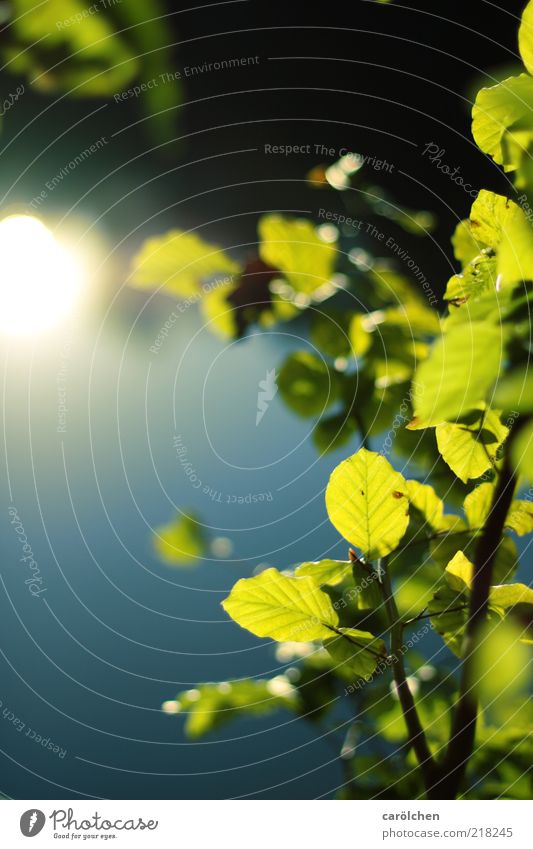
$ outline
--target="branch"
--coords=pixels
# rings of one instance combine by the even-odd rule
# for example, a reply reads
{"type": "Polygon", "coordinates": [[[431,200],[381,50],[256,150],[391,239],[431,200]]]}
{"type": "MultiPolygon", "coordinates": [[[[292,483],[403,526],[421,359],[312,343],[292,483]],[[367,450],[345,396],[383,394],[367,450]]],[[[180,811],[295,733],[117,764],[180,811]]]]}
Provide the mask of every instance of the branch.
{"type": "Polygon", "coordinates": [[[474,749],[478,704],[475,674],[475,654],[478,636],[486,618],[494,564],[516,486],[516,478],[510,458],[510,446],[521,425],[520,421],[507,441],[502,468],[494,494],[490,512],[480,537],[475,558],[469,614],[466,626],[462,655],[463,663],[459,694],[447,749],[438,779],[432,789],[430,798],[453,799],[458,795],[468,764],[474,749]]]}
{"type": "Polygon", "coordinates": [[[427,792],[433,785],[435,776],[435,764],[426,739],[424,730],[421,724],[413,697],[408,684],[403,659],[403,630],[404,624],[400,619],[385,561],[380,562],[381,585],[384,602],[388,615],[391,633],[391,648],[392,668],[398,696],[408,733],[409,742],[412,746],[418,760],[427,792]]]}

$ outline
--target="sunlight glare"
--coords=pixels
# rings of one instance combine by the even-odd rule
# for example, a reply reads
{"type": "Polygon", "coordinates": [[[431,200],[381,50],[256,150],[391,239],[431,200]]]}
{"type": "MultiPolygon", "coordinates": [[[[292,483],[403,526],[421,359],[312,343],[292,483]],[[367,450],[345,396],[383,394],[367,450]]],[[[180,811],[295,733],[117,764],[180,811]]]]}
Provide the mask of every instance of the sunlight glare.
{"type": "Polygon", "coordinates": [[[25,215],[12,215],[0,221],[0,331],[17,336],[34,334],[58,324],[70,311],[80,291],[82,282],[81,270],[73,257],[56,239],[50,230],[36,217],[25,215]]]}

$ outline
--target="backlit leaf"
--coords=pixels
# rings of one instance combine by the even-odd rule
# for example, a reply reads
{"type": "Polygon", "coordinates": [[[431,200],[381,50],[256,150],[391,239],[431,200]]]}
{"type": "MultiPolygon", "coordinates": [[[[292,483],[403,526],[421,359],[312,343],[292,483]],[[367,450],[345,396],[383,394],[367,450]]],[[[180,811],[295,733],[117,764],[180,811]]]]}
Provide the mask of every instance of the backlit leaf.
{"type": "Polygon", "coordinates": [[[165,562],[172,565],[193,565],[204,555],[206,548],[206,536],[203,526],[196,515],[192,513],[177,514],[175,519],[169,523],[155,529],[153,540],[154,547],[159,557],[165,562]]]}
{"type": "Polygon", "coordinates": [[[299,565],[295,571],[295,575],[299,577],[303,576],[307,576],[313,579],[318,586],[326,584],[333,586],[340,583],[352,573],[352,565],[350,561],[322,560],[317,562],[306,562],[299,565]]]}
{"type": "Polygon", "coordinates": [[[500,448],[508,434],[508,429],[501,421],[499,414],[493,410],[485,409],[472,411],[455,424],[441,424],[436,427],[436,436],[438,449],[444,460],[458,478],[464,482],[480,477],[494,465],[500,448]]]}
{"type": "Polygon", "coordinates": [[[406,481],[400,473],[396,472],[383,455],[363,449],[343,462],[332,472],[326,491],[326,506],[331,522],[345,539],[362,550],[369,561],[381,557],[395,549],[406,531],[409,521],[409,501],[406,481]]]}
{"type": "Polygon", "coordinates": [[[330,637],[333,629],[338,626],[338,616],[328,595],[320,590],[314,580],[309,577],[287,577],[274,568],[269,568],[255,577],[239,580],[232,589],[229,596],[222,602],[223,608],[238,624],[260,637],[269,637],[276,640],[302,642],[330,637]]]}
{"type": "Polygon", "coordinates": [[[271,266],[280,270],[296,292],[310,293],[329,282],[333,273],[336,260],[336,243],[327,243],[320,237],[314,223],[305,219],[289,219],[277,214],[270,214],[262,217],[259,222],[258,229],[261,241],[259,251],[262,260],[271,266]]]}
{"type": "Polygon", "coordinates": [[[428,426],[453,421],[468,412],[485,399],[499,372],[502,356],[502,329],[488,322],[474,322],[452,328],[436,342],[428,358],[417,369],[414,382],[414,413],[428,426]]]}
{"type": "Polygon", "coordinates": [[[375,637],[370,633],[351,628],[340,628],[342,636],[334,637],[325,641],[324,646],[334,661],[334,668],[337,673],[349,680],[356,678],[370,679],[379,661],[388,655],[383,641],[375,637]]]}

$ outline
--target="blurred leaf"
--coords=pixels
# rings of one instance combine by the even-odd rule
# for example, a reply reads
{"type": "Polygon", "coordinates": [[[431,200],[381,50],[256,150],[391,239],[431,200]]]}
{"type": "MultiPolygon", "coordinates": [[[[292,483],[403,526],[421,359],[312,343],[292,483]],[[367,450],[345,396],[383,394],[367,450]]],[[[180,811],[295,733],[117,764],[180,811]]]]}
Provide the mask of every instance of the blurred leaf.
{"type": "Polygon", "coordinates": [[[198,517],[192,513],[180,513],[176,518],[166,525],[161,526],[155,529],[153,539],[154,548],[159,557],[165,562],[172,565],[196,565],[198,560],[203,556],[206,550],[207,543],[205,531],[198,517]]]}
{"type": "Polygon", "coordinates": [[[321,239],[314,224],[306,219],[289,219],[277,214],[271,214],[261,217],[258,227],[261,243],[258,252],[265,263],[281,271],[295,291],[309,294],[330,281],[336,261],[336,243],[328,243],[321,239]]]}
{"type": "Polygon", "coordinates": [[[12,0],[13,15],[9,25],[7,42],[1,46],[2,59],[9,63],[10,72],[31,77],[34,87],[46,93],[60,90],[74,96],[105,97],[121,91],[135,78],[140,68],[137,51],[128,44],[127,37],[118,33],[104,8],[91,13],[83,0],[50,0],[37,4],[32,0],[12,0]]]}
{"type": "Polygon", "coordinates": [[[524,426],[513,442],[512,451],[512,457],[515,464],[520,473],[524,475],[530,482],[533,482],[533,421],[524,426]]]}
{"type": "Polygon", "coordinates": [[[202,684],[196,689],[185,691],[178,694],[176,701],[176,710],[187,713],[185,731],[188,737],[197,739],[215,730],[243,714],[255,716],[264,716],[281,708],[297,710],[299,701],[294,688],[285,676],[281,675],[269,680],[244,679],[233,682],[223,682],[219,684],[202,684]]]}
{"type": "Polygon", "coordinates": [[[476,407],[484,399],[494,382],[501,366],[502,356],[502,328],[487,322],[474,322],[449,329],[447,334],[439,339],[433,347],[429,356],[417,369],[414,382],[414,412],[427,426],[436,425],[446,421],[452,421],[476,407]]]}
{"type": "Polygon", "coordinates": [[[525,66],[529,73],[533,75],[533,4],[529,1],[522,14],[518,35],[519,51],[525,66]]]}
{"type": "Polygon", "coordinates": [[[330,521],[345,539],[362,550],[369,561],[386,555],[395,549],[406,531],[409,521],[409,506],[406,482],[400,473],[395,471],[385,457],[363,448],[336,467],[329,480],[326,490],[326,505],[330,521]]]}
{"type": "Polygon", "coordinates": [[[336,450],[349,443],[357,431],[354,420],[345,411],[326,418],[321,418],[314,428],[312,436],[313,442],[319,452],[323,454],[336,450]]]}
{"type": "Polygon", "coordinates": [[[337,311],[321,312],[313,311],[311,323],[311,342],[323,353],[334,358],[347,356],[352,352],[348,332],[351,317],[350,313],[337,311]]]}
{"type": "Polygon", "coordinates": [[[370,633],[351,628],[339,628],[342,635],[325,641],[324,646],[334,661],[336,673],[349,680],[356,678],[369,679],[375,670],[380,660],[388,657],[384,641],[375,637],[370,633]]]}
{"type": "Polygon", "coordinates": [[[286,360],[279,371],[278,384],[281,395],[290,409],[302,416],[311,416],[320,414],[338,398],[338,383],[334,372],[327,366],[325,362],[312,353],[305,351],[292,353],[286,360]]]}
{"type": "Polygon", "coordinates": [[[230,276],[239,272],[240,266],[220,248],[205,241],[195,234],[180,230],[171,230],[164,235],[147,239],[140,250],[133,259],[130,280],[131,284],[139,288],[161,288],[165,291],[182,297],[202,295],[201,283],[217,275],[230,276]]]}
{"type": "Polygon", "coordinates": [[[223,608],[240,625],[260,637],[269,637],[276,640],[302,642],[329,637],[338,624],[338,617],[328,596],[319,589],[314,581],[308,577],[286,577],[272,567],[252,578],[239,580],[232,589],[230,594],[222,603],[223,608]]]}
{"type": "Polygon", "coordinates": [[[531,369],[527,367],[521,367],[513,370],[503,375],[496,388],[493,400],[494,405],[506,411],[516,411],[520,413],[529,413],[533,412],[533,373],[531,369]]]}

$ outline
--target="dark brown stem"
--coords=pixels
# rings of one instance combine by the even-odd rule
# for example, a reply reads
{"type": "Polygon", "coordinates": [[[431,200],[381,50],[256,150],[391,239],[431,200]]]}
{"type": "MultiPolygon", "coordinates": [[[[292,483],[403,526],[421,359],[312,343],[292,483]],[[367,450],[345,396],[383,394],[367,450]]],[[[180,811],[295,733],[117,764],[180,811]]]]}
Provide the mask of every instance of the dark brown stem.
{"type": "MultiPolygon", "coordinates": [[[[468,763],[474,749],[478,704],[476,689],[475,652],[479,633],[486,619],[493,568],[516,485],[516,478],[510,458],[511,436],[506,444],[503,464],[494,494],[490,512],[480,538],[476,552],[469,612],[462,651],[463,663],[458,701],[456,705],[448,747],[437,779],[431,791],[430,799],[455,799],[460,791],[468,763]]],[[[516,424],[512,436],[516,437],[516,424]]]]}
{"type": "Polygon", "coordinates": [[[383,597],[389,620],[391,635],[391,656],[393,673],[398,696],[408,733],[409,742],[412,746],[418,760],[426,791],[430,790],[433,785],[435,777],[435,764],[427,742],[424,730],[421,724],[413,697],[407,681],[403,657],[403,629],[404,625],[400,618],[387,569],[387,565],[384,559],[380,564],[381,585],[383,597]]]}

